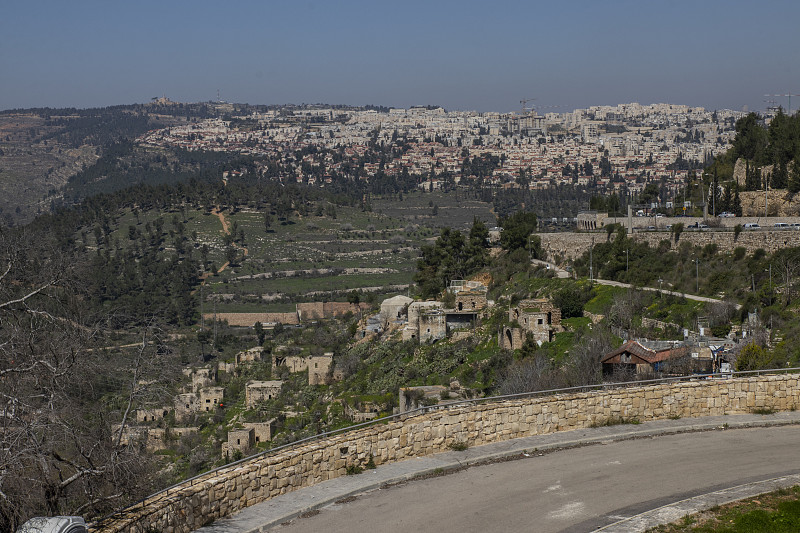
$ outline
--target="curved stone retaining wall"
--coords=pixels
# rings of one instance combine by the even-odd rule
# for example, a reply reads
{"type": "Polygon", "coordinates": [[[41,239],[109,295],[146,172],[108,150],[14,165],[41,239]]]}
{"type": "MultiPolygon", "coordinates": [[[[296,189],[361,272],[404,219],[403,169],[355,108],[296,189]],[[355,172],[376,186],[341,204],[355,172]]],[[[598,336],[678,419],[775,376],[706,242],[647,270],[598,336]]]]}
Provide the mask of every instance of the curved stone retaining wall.
{"type": "Polygon", "coordinates": [[[454,442],[474,446],[521,437],[589,427],[602,424],[610,419],[637,419],[641,421],[674,417],[697,417],[751,412],[755,409],[792,410],[800,406],[799,373],[720,380],[705,380],[634,387],[584,393],[566,394],[443,408],[406,419],[359,429],[255,458],[230,468],[218,471],[150,499],[92,527],[91,531],[113,533],[139,533],[151,531],[170,533],[189,532],[219,518],[228,516],[245,507],[284,493],[347,474],[348,467],[365,465],[372,455],[375,465],[446,451],[454,442]]]}

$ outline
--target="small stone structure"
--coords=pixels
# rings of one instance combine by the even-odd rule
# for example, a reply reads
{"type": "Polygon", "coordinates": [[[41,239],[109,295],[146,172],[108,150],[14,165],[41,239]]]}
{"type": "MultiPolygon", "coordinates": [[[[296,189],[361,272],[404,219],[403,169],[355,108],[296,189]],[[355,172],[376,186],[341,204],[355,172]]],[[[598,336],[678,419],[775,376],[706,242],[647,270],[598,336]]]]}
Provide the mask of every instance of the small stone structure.
{"type": "Polygon", "coordinates": [[[224,391],[224,387],[207,387],[199,390],[199,411],[206,411],[206,412],[214,410],[223,399],[224,391]]]}
{"type": "Polygon", "coordinates": [[[260,362],[263,358],[263,349],[260,345],[237,353],[235,356],[234,363],[235,361],[235,367],[248,362],[260,362]]]}
{"type": "Polygon", "coordinates": [[[187,368],[182,371],[184,375],[191,379],[191,385],[190,392],[196,392],[205,387],[209,387],[215,384],[217,375],[217,369],[212,367],[200,367],[198,368],[187,368]]]}
{"type": "Polygon", "coordinates": [[[152,408],[150,409],[140,409],[136,411],[136,420],[138,423],[151,422],[162,420],[167,417],[172,408],[152,408]]]}
{"type": "Polygon", "coordinates": [[[518,323],[520,327],[506,327],[501,334],[499,341],[501,348],[508,349],[519,349],[522,345],[528,334],[532,335],[534,340],[539,344],[552,341],[555,334],[565,330],[561,324],[561,311],[557,308],[547,299],[530,299],[520,301],[518,305],[509,309],[509,321],[518,323]]]}
{"type": "Polygon", "coordinates": [[[452,280],[447,290],[455,295],[455,306],[454,310],[457,312],[467,311],[476,312],[484,309],[488,306],[487,297],[488,288],[482,283],[478,281],[456,280],[452,280]]]}
{"type": "Polygon", "coordinates": [[[397,321],[402,319],[407,313],[406,309],[408,305],[412,303],[413,299],[401,295],[386,299],[382,302],[380,308],[380,314],[382,323],[384,328],[397,321]]]}
{"type": "Polygon", "coordinates": [[[222,443],[221,451],[222,457],[230,459],[236,451],[241,452],[243,456],[253,448],[255,444],[255,431],[251,428],[243,429],[232,430],[228,432],[228,441],[222,443]]]}
{"type": "Polygon", "coordinates": [[[275,431],[276,419],[272,419],[266,422],[256,422],[244,423],[242,424],[245,429],[253,429],[255,442],[258,443],[271,440],[274,432],[275,431]]]}
{"type": "Polygon", "coordinates": [[[446,313],[440,309],[433,309],[421,313],[419,320],[419,335],[418,337],[420,342],[430,342],[446,338],[447,330],[446,313]]]}
{"type": "MultiPolygon", "coordinates": [[[[146,426],[126,426],[122,433],[120,440],[120,444],[127,446],[139,444],[144,444],[148,451],[158,451],[167,448],[167,440],[171,438],[179,439],[187,435],[197,434],[198,427],[153,428],[146,426]]],[[[112,427],[112,439],[116,439],[121,425],[117,424],[112,427]]]]}
{"type": "Polygon", "coordinates": [[[728,379],[702,380],[518,399],[478,404],[442,406],[424,414],[358,429],[258,456],[237,465],[212,472],[149,498],[92,526],[93,530],[105,533],[135,533],[149,529],[174,533],[186,533],[213,521],[270,498],[348,474],[348,467],[365,465],[370,459],[377,465],[424,456],[448,450],[456,441],[472,447],[516,438],[591,427],[622,419],[653,420],[679,417],[688,418],[752,412],[757,409],[788,411],[800,408],[800,374],[780,374],[728,379]]]}
{"type": "Polygon", "coordinates": [[[276,397],[280,394],[283,383],[282,381],[248,381],[246,385],[246,409],[253,409],[256,405],[258,403],[265,400],[270,400],[276,397]]]}
{"type": "Polygon", "coordinates": [[[436,404],[442,397],[442,395],[449,394],[449,387],[438,385],[432,385],[430,386],[405,387],[399,388],[399,393],[398,412],[402,413],[419,407],[425,405],[436,404]]]}
{"type": "MultiPolygon", "coordinates": [[[[310,355],[306,357],[298,356],[283,356],[275,351],[272,356],[272,363],[274,368],[280,365],[284,365],[293,373],[308,370],[308,385],[323,385],[327,383],[330,369],[333,363],[333,352],[326,352],[322,355],[310,355]]],[[[334,377],[332,374],[331,378],[333,381],[334,377]]]]}

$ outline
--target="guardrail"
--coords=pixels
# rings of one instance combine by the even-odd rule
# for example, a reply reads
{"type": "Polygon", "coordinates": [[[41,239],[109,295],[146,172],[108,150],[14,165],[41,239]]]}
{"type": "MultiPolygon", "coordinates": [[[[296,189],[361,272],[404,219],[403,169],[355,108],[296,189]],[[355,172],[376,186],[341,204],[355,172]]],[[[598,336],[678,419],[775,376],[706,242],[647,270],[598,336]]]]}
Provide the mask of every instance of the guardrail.
{"type": "MultiPolygon", "coordinates": [[[[126,509],[131,509],[150,500],[168,495],[174,491],[188,487],[215,477],[221,473],[235,470],[237,466],[268,455],[277,453],[306,443],[358,429],[408,418],[434,411],[484,403],[500,402],[523,398],[600,390],[621,389],[635,386],[714,379],[725,379],[755,375],[800,373],[800,366],[790,368],[770,369],[724,373],[698,374],[654,379],[584,385],[564,388],[533,391],[506,395],[457,400],[429,406],[423,406],[411,410],[307,437],[296,441],[249,456],[177,483],[146,497],[126,509]]],[[[102,522],[114,516],[116,512],[97,521],[102,522]]]]}

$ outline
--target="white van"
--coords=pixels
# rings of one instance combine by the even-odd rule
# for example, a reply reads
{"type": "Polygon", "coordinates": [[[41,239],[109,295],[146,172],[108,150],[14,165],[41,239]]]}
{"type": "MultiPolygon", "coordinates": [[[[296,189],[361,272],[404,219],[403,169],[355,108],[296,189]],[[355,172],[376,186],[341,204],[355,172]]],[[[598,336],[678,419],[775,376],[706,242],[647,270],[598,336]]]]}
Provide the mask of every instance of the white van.
{"type": "Polygon", "coordinates": [[[752,230],[759,229],[760,227],[758,223],[747,223],[744,225],[744,229],[748,229],[752,230]]]}
{"type": "Polygon", "coordinates": [[[789,229],[789,227],[790,227],[788,223],[779,222],[774,224],[775,229],[789,229]]]}

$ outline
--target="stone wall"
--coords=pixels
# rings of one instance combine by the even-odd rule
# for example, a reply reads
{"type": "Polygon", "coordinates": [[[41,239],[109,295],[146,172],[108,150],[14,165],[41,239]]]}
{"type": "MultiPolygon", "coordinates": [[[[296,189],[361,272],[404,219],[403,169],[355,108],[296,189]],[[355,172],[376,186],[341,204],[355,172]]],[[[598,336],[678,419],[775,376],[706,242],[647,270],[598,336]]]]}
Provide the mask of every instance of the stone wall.
{"type": "MultiPolygon", "coordinates": [[[[220,321],[226,321],[230,326],[243,327],[254,327],[256,322],[260,322],[264,325],[275,323],[287,325],[296,325],[300,324],[299,318],[296,312],[289,313],[216,313],[216,319],[220,321]]],[[[204,318],[209,321],[214,320],[215,316],[213,313],[205,313],[204,318]]]]}
{"type": "MultiPolygon", "coordinates": [[[[800,231],[790,230],[761,230],[755,231],[743,230],[736,239],[734,232],[719,232],[715,231],[693,232],[684,231],[679,238],[678,245],[682,242],[689,242],[695,245],[702,246],[715,243],[721,252],[732,252],[735,247],[743,247],[750,253],[759,248],[764,248],[768,253],[772,253],[783,248],[800,246],[800,231]]],[[[648,242],[651,247],[656,247],[661,240],[670,239],[670,234],[666,232],[649,232],[645,233],[633,233],[633,239],[648,242]]],[[[673,249],[676,245],[672,240],[673,249]]]]}
{"type": "Polygon", "coordinates": [[[444,407],[420,415],[355,430],[259,456],[199,478],[123,511],[91,528],[93,532],[116,533],[136,533],[150,529],[171,533],[189,532],[210,522],[276,496],[346,474],[348,466],[363,465],[372,457],[376,465],[447,451],[452,443],[459,442],[474,446],[521,437],[590,427],[614,419],[637,419],[642,421],[672,417],[697,417],[751,412],[759,408],[783,411],[796,409],[800,404],[800,374],[785,374],[731,379],[693,381],[521,399],[511,401],[444,407]]]}
{"type": "MultiPolygon", "coordinates": [[[[701,246],[713,243],[717,244],[721,252],[730,252],[737,247],[743,247],[750,253],[759,248],[771,253],[782,248],[800,246],[800,231],[792,230],[770,230],[762,229],[756,231],[744,230],[735,238],[734,231],[683,231],[680,235],[678,243],[687,242],[701,246]]],[[[606,241],[607,233],[539,233],[543,249],[550,259],[574,260],[588,251],[593,241],[598,244],[606,241]]],[[[663,240],[670,240],[672,248],[677,246],[670,231],[649,231],[630,234],[632,239],[648,242],[654,248],[663,240]]],[[[743,221],[743,219],[727,219],[743,221]]]]}

